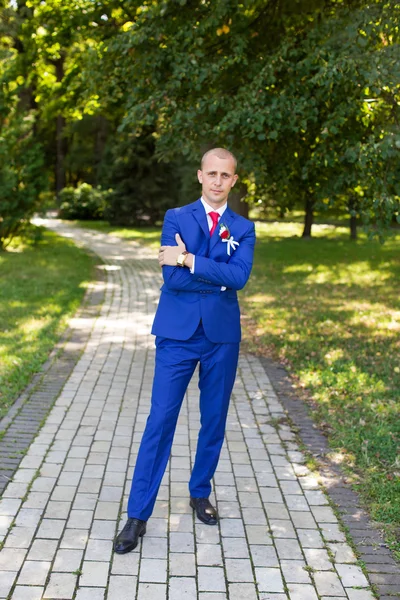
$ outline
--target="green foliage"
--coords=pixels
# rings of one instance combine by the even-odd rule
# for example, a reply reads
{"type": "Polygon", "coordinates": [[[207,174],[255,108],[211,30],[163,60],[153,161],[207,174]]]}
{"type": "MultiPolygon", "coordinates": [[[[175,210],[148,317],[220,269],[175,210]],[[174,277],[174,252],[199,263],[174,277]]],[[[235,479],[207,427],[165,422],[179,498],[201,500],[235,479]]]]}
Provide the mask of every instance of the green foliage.
{"type": "Polygon", "coordinates": [[[154,153],[154,138],[150,135],[138,137],[132,134],[125,133],[119,136],[117,142],[113,147],[108,174],[108,179],[114,189],[110,196],[104,215],[109,222],[115,224],[122,224],[130,226],[145,223],[151,225],[162,219],[166,210],[176,205],[176,193],[179,183],[175,173],[174,165],[157,162],[154,153]]]}
{"type": "Polygon", "coordinates": [[[38,199],[39,193],[46,185],[43,169],[44,163],[43,149],[34,136],[34,126],[31,118],[27,117],[23,119],[13,115],[1,129],[0,137],[0,250],[4,250],[15,235],[22,233],[25,226],[38,207],[38,199]]]}
{"type": "Polygon", "coordinates": [[[400,69],[399,30],[400,7],[395,0],[366,3],[355,1],[276,2],[262,1],[249,4],[231,0],[183,4],[178,2],[154,3],[138,8],[133,22],[100,48],[99,57],[107,73],[112,63],[117,65],[111,82],[99,68],[91,86],[100,91],[108,103],[125,100],[126,112],[121,126],[138,132],[143,127],[152,127],[157,133],[157,152],[163,159],[175,156],[177,145],[186,156],[197,157],[201,148],[214,144],[230,146],[238,155],[243,174],[252,178],[285,209],[306,201],[315,206],[348,205],[355,195],[359,201],[351,202],[353,211],[382,231],[399,210],[399,142],[398,138],[400,69]]]}
{"type": "Polygon", "coordinates": [[[108,199],[112,190],[102,190],[100,186],[94,187],[86,183],[82,183],[77,188],[69,187],[64,188],[60,193],[60,199],[61,203],[59,211],[60,218],[72,220],[77,219],[83,220],[98,219],[103,218],[108,199]]]}

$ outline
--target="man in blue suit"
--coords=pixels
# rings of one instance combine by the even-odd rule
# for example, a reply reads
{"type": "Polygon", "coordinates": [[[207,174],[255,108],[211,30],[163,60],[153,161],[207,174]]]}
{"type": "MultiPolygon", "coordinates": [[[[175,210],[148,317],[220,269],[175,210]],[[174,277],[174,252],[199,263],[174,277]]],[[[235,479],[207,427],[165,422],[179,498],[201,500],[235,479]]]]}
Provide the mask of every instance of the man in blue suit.
{"type": "Polygon", "coordinates": [[[156,338],[156,359],[150,412],[138,453],[128,504],[128,521],[114,543],[115,552],[122,554],[133,550],[146,531],[146,523],[152,512],[170,453],[177,420],[185,392],[196,367],[200,363],[199,385],[201,422],[195,460],[189,483],[190,503],[200,521],[210,525],[217,524],[217,512],[208,500],[211,490],[211,481],[217,466],[224,437],[229,401],[235,378],[241,337],[237,291],[244,287],[251,272],[255,240],[254,224],[231,210],[227,205],[228,194],[237,181],[235,156],[225,149],[217,148],[207,152],[203,157],[198,179],[202,186],[202,197],[194,203],[167,211],[163,226],[159,259],[164,281],[152,331],[156,338]]]}

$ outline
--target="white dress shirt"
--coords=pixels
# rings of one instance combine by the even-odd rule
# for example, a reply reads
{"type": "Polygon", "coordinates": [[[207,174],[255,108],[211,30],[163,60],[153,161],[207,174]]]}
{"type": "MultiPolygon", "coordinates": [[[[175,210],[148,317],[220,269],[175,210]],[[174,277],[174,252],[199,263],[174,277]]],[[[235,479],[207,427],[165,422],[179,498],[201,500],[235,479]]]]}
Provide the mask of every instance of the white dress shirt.
{"type": "MultiPolygon", "coordinates": [[[[204,207],[206,213],[209,230],[211,231],[213,225],[213,221],[209,214],[211,212],[217,212],[219,215],[219,221],[227,207],[227,203],[217,209],[212,208],[202,197],[200,199],[204,207]]],[[[190,272],[192,275],[195,271],[195,255],[193,255],[192,267],[190,268],[190,272]]],[[[225,291],[227,287],[222,286],[220,291],[225,291]]]]}

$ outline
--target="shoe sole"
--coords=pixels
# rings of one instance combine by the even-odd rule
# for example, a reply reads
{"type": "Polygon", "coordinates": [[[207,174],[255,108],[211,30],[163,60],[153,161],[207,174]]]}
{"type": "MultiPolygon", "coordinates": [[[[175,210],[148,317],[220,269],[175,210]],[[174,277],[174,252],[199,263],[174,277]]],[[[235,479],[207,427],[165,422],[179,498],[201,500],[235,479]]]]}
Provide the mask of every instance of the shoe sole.
{"type": "MultiPolygon", "coordinates": [[[[137,546],[139,542],[139,540],[133,545],[128,547],[122,551],[114,548],[114,552],[121,555],[124,554],[128,553],[135,549],[137,546]]],[[[145,535],[146,531],[146,528],[140,535],[139,533],[139,538],[141,538],[145,535]]]]}
{"type": "Polygon", "coordinates": [[[217,525],[218,521],[218,518],[215,519],[215,521],[211,522],[204,519],[199,515],[194,505],[190,499],[190,506],[195,510],[196,514],[196,515],[199,519],[201,521],[205,524],[208,525],[213,526],[217,525]]]}

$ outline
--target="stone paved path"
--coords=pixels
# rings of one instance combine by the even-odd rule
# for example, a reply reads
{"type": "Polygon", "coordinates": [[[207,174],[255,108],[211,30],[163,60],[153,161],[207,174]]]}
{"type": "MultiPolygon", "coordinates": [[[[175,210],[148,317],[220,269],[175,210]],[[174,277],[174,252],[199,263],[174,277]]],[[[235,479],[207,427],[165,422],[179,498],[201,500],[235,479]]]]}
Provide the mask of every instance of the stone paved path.
{"type": "Polygon", "coordinates": [[[135,551],[124,556],[112,555],[112,541],[125,518],[126,501],[138,447],[149,409],[155,345],[149,333],[162,279],[153,252],[99,233],[75,229],[54,221],[49,226],[91,248],[103,259],[106,276],[105,299],[81,357],[67,381],[38,436],[34,440],[0,501],[0,534],[5,543],[0,553],[0,599],[26,600],[55,599],[98,600],[224,600],[373,600],[369,585],[314,474],[308,470],[293,433],[284,421],[285,413],[258,358],[242,354],[228,418],[226,438],[214,484],[212,500],[216,503],[221,519],[217,528],[204,525],[195,520],[188,503],[187,482],[194,455],[199,421],[197,381],[193,379],[182,407],[172,452],[146,536],[135,551]]]}

